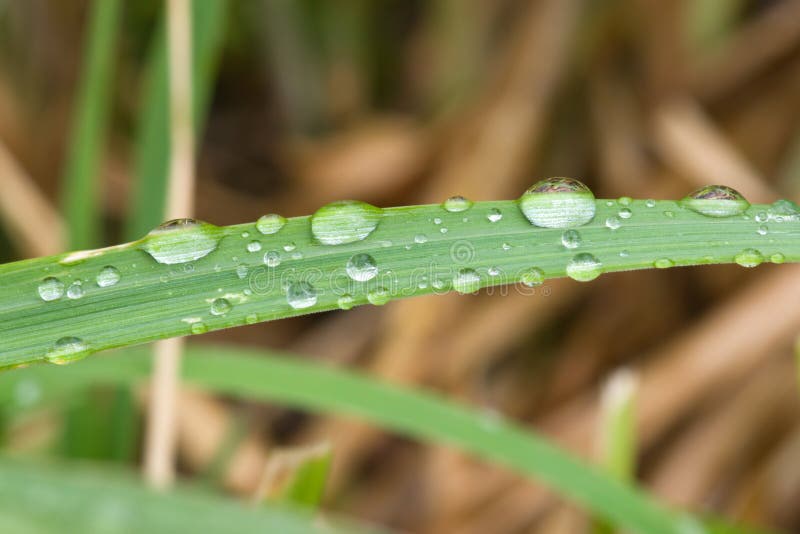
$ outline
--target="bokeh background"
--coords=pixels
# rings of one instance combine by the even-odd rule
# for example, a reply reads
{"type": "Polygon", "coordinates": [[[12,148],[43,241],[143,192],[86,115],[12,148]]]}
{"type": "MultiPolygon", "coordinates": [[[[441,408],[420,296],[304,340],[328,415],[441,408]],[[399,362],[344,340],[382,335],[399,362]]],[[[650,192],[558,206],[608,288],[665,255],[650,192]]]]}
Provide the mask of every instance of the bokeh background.
{"type": "MultiPolygon", "coordinates": [[[[515,198],[528,186],[546,176],[572,176],[587,183],[598,197],[678,198],[702,184],[721,183],[738,189],[753,203],[800,196],[800,0],[248,0],[195,3],[194,33],[197,148],[196,217],[220,225],[251,221],[268,212],[305,216],[326,202],[350,197],[382,206],[437,202],[457,193],[475,200],[515,198]],[[197,3],[213,16],[198,16],[197,3]]],[[[598,415],[609,381],[632,380],[637,396],[638,480],[666,503],[789,531],[800,531],[800,424],[793,344],[800,327],[797,267],[764,265],[750,271],[733,265],[608,274],[589,284],[556,279],[534,296],[492,294],[435,296],[243,327],[196,337],[194,343],[227,343],[286,351],[307,359],[356,368],[386,381],[431,389],[458,401],[521,421],[589,459],[596,457],[598,415]]],[[[163,3],[153,0],[124,2],[100,48],[110,55],[109,67],[93,86],[86,73],[93,1],[1,0],[0,22],[0,259],[7,261],[136,239],[158,223],[164,198],[142,184],[164,185],[148,157],[166,141],[145,141],[152,93],[163,51],[163,3]],[[102,128],[80,129],[81,101],[102,128]]],[[[334,459],[323,508],[412,532],[583,532],[588,520],[580,510],[516,475],[441,447],[419,444],[364,424],[182,390],[177,424],[179,474],[245,500],[264,488],[265,468],[278,451],[301,452],[328,443],[334,459]]],[[[54,406],[25,401],[3,414],[2,448],[23,456],[79,458],[135,466],[141,462],[146,394],[97,384],[54,406]]]]}

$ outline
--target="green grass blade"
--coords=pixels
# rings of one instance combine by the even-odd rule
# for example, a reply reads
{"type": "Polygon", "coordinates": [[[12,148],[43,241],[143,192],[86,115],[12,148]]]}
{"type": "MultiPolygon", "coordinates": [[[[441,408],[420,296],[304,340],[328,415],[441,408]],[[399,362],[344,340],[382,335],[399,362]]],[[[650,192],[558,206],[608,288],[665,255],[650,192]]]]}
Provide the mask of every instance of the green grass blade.
{"type": "Polygon", "coordinates": [[[285,502],[311,509],[317,508],[321,502],[329,473],[332,459],[332,452],[330,446],[324,446],[312,451],[301,461],[280,494],[277,502],[285,502]]]}
{"type": "MultiPolygon", "coordinates": [[[[167,63],[164,25],[163,20],[154,40],[146,77],[146,83],[142,100],[143,108],[137,139],[135,167],[137,179],[131,213],[132,217],[127,221],[126,234],[130,240],[139,237],[163,220],[170,149],[167,63]]],[[[197,132],[202,131],[222,47],[229,4],[223,0],[204,0],[191,2],[192,20],[192,33],[193,123],[197,132]]]]}
{"type": "Polygon", "coordinates": [[[311,515],[298,510],[276,507],[249,507],[237,502],[216,497],[188,488],[166,493],[158,493],[147,489],[130,474],[93,467],[78,468],[55,465],[44,467],[2,459],[0,465],[0,531],[20,533],[68,532],[107,533],[121,532],[218,533],[259,533],[272,532],[305,534],[315,532],[368,532],[363,528],[352,525],[324,526],[311,515]]]}
{"type": "Polygon", "coordinates": [[[91,5],[90,17],[84,51],[84,70],[77,93],[75,110],[63,182],[64,186],[63,209],[69,229],[69,245],[71,249],[88,248],[99,244],[100,215],[97,194],[98,172],[103,148],[110,98],[116,33],[119,27],[121,5],[119,0],[94,0],[91,5]]]}
{"type": "MultiPolygon", "coordinates": [[[[324,245],[313,238],[309,216],[290,219],[276,234],[262,235],[253,223],[222,227],[203,225],[150,236],[125,245],[0,265],[0,367],[46,360],[63,363],[99,350],[368,303],[380,304],[392,299],[505,284],[566,276],[570,263],[588,253],[603,265],[592,274],[648,268],[738,262],[754,264],[763,259],[777,263],[800,261],[800,215],[787,215],[787,204],[755,205],[739,216],[716,218],[703,216],[672,201],[632,201],[622,208],[615,202],[598,200],[594,220],[568,233],[570,249],[562,243],[566,233],[560,229],[534,227],[523,217],[516,201],[478,202],[466,212],[450,213],[436,205],[382,209],[377,228],[367,239],[339,245],[324,245]],[[357,254],[368,254],[375,262],[379,273],[365,282],[349,278],[344,266],[357,254]],[[99,288],[96,280],[110,266],[121,277],[114,285],[99,288]],[[613,231],[604,223],[625,209],[631,212],[613,231]],[[280,258],[280,266],[265,266],[265,254],[280,258]],[[178,264],[161,264],[154,259],[183,262],[178,264]],[[503,219],[492,222],[487,218],[500,213],[503,219]]],[[[515,289],[533,295],[537,289],[520,285],[515,289]]]]}
{"type": "MultiPolygon", "coordinates": [[[[445,444],[507,466],[524,475],[547,484],[558,492],[579,502],[592,514],[606,518],[618,526],[650,534],[688,532],[696,522],[688,517],[667,511],[627,484],[614,480],[559,449],[535,434],[496,417],[474,412],[426,393],[410,391],[378,382],[356,374],[294,359],[240,349],[197,346],[189,345],[183,365],[183,381],[216,393],[284,404],[317,412],[352,415],[408,436],[445,444]]],[[[22,383],[29,389],[34,382],[46,396],[91,383],[103,382],[133,384],[148,378],[151,362],[144,348],[126,349],[124,356],[91,359],[64,369],[38,366],[0,375],[0,403],[10,401],[22,383]]],[[[709,529],[713,532],[737,532],[739,528],[722,525],[709,529]]]]}

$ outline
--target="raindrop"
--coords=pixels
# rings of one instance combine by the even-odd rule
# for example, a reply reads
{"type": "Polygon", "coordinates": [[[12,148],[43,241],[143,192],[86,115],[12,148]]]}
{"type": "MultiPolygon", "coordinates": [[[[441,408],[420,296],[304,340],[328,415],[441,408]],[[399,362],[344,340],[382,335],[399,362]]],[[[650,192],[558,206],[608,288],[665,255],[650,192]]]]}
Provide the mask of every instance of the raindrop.
{"type": "Polygon", "coordinates": [[[351,257],[346,264],[346,271],[349,277],[354,281],[363,282],[370,280],[376,276],[378,272],[378,268],[374,259],[369,254],[358,254],[351,257]]]}
{"type": "Polygon", "coordinates": [[[38,285],[38,292],[43,301],[53,301],[59,299],[64,295],[65,287],[64,283],[54,277],[47,277],[38,285]]]}
{"type": "Polygon", "coordinates": [[[512,246],[509,243],[505,242],[502,245],[502,250],[507,251],[511,250],[512,246]]]}
{"type": "Polygon", "coordinates": [[[311,230],[314,237],[320,242],[326,245],[335,245],[351,243],[363,240],[375,230],[379,223],[383,213],[382,209],[360,201],[338,201],[326,205],[317,210],[311,217],[311,230]]]}
{"type": "Polygon", "coordinates": [[[287,252],[291,252],[295,250],[296,248],[296,244],[293,242],[289,242],[283,246],[283,250],[287,252]]]}
{"type": "Polygon", "coordinates": [[[436,225],[438,225],[442,224],[442,219],[438,217],[436,217],[433,219],[433,223],[436,225]]]}
{"type": "Polygon", "coordinates": [[[383,287],[378,287],[371,291],[367,293],[367,301],[376,306],[381,306],[387,303],[391,298],[389,291],[383,287]]]}
{"type": "Polygon", "coordinates": [[[178,264],[196,260],[205,257],[216,249],[218,245],[218,228],[211,224],[193,219],[184,218],[170,221],[164,223],[149,233],[145,238],[142,248],[159,263],[166,264],[178,264]]]}
{"type": "Polygon", "coordinates": [[[651,208],[655,207],[656,205],[656,204],[655,200],[651,199],[647,199],[645,202],[646,207],[651,208]]]}
{"type": "Polygon", "coordinates": [[[777,264],[781,264],[785,262],[785,256],[781,253],[775,253],[770,256],[770,261],[773,263],[777,264]]]}
{"type": "Polygon", "coordinates": [[[245,323],[248,324],[253,324],[257,322],[258,322],[258,318],[257,314],[253,313],[249,314],[245,317],[245,323]]]}
{"type": "Polygon", "coordinates": [[[765,225],[760,225],[757,230],[757,232],[758,234],[763,236],[768,234],[768,227],[765,225]]]}
{"type": "Polygon", "coordinates": [[[248,268],[244,265],[238,265],[236,268],[236,273],[239,279],[243,279],[247,276],[248,272],[248,268]]]}
{"type": "Polygon", "coordinates": [[[480,276],[474,269],[468,268],[462,268],[454,276],[452,281],[453,287],[456,291],[463,294],[476,292],[480,288],[481,282],[480,276]]]}
{"type": "Polygon", "coordinates": [[[106,266],[97,274],[96,278],[96,282],[99,287],[109,287],[114,285],[118,283],[121,277],[120,272],[115,267],[111,266],[106,266]]]}
{"type": "Polygon", "coordinates": [[[621,226],[621,222],[619,218],[615,216],[611,216],[606,219],[605,223],[606,227],[612,230],[616,230],[620,228],[621,226]]]}
{"type": "Polygon", "coordinates": [[[680,201],[681,205],[703,215],[714,217],[727,217],[742,214],[749,206],[749,204],[740,193],[729,187],[718,185],[711,185],[699,189],[691,193],[680,201]]]}
{"type": "Polygon", "coordinates": [[[427,236],[423,234],[416,234],[414,238],[414,242],[418,244],[423,244],[427,242],[428,240],[427,236]]]}
{"type": "Polygon", "coordinates": [[[618,203],[623,206],[627,206],[631,204],[632,203],[632,199],[631,197],[623,196],[618,199],[618,203]]]}
{"type": "Polygon", "coordinates": [[[519,200],[520,207],[525,217],[535,226],[551,228],[563,228],[580,226],[589,222],[594,217],[596,208],[594,195],[582,182],[569,178],[551,178],[539,182],[527,190],[519,200]]]}
{"type": "Polygon", "coordinates": [[[256,228],[261,234],[268,235],[275,234],[283,228],[287,221],[283,216],[276,214],[268,214],[260,217],[256,223],[256,228]]]}
{"type": "Polygon", "coordinates": [[[524,285],[528,287],[533,287],[541,285],[545,280],[545,274],[539,267],[533,267],[528,269],[521,273],[520,281],[524,285]]]}
{"type": "Polygon", "coordinates": [[[625,250],[623,250],[619,252],[619,256],[622,257],[629,257],[630,254],[629,251],[625,250]]]}
{"type": "Polygon", "coordinates": [[[260,251],[262,247],[261,243],[257,241],[252,241],[247,244],[247,251],[252,253],[260,251]]]}
{"type": "Polygon", "coordinates": [[[441,235],[442,234],[446,234],[448,232],[448,228],[444,227],[443,226],[440,230],[441,235]]]}
{"type": "Polygon", "coordinates": [[[669,210],[665,211],[662,213],[668,218],[674,218],[674,212],[669,210]]]}
{"type": "Polygon", "coordinates": [[[788,220],[797,220],[800,216],[800,207],[795,203],[789,200],[783,199],[779,199],[771,205],[770,213],[777,222],[780,222],[788,220]]]}
{"type": "Polygon", "coordinates": [[[211,314],[217,316],[223,315],[227,313],[232,309],[232,305],[227,299],[223,298],[217,298],[212,301],[210,311],[211,314]]]}
{"type": "Polygon", "coordinates": [[[74,282],[69,286],[67,290],[67,294],[68,298],[73,299],[79,299],[84,296],[84,291],[82,286],[82,282],[78,280],[74,282]]]}
{"type": "Polygon", "coordinates": [[[760,251],[750,248],[743,250],[734,257],[736,263],[743,267],[749,268],[756,267],[764,261],[764,258],[760,251]]]}
{"type": "Polygon", "coordinates": [[[621,219],[627,219],[631,218],[632,214],[632,211],[628,208],[623,208],[619,210],[618,215],[621,219]]]}
{"type": "Polygon", "coordinates": [[[317,303],[317,291],[310,283],[303,281],[290,283],[286,291],[287,301],[290,306],[295,309],[304,309],[313,306],[317,303]]]}
{"type": "Polygon", "coordinates": [[[487,215],[487,219],[492,223],[497,222],[501,220],[503,216],[500,210],[496,208],[491,208],[493,209],[490,209],[487,215]]]}
{"type": "Polygon", "coordinates": [[[588,253],[579,253],[570,260],[566,267],[566,274],[571,278],[577,281],[584,282],[593,280],[599,276],[602,272],[602,263],[595,257],[588,253]]]}
{"type": "Polygon", "coordinates": [[[272,250],[274,251],[269,251],[265,253],[263,258],[264,264],[270,267],[275,267],[280,266],[281,260],[279,252],[272,250]]]}
{"type": "Polygon", "coordinates": [[[755,216],[756,223],[757,222],[762,223],[767,221],[768,219],[768,214],[763,211],[759,211],[755,216]]]}
{"type": "Polygon", "coordinates": [[[661,269],[673,267],[674,263],[671,259],[667,258],[659,258],[661,259],[657,259],[654,263],[654,267],[661,269]]]}
{"type": "Polygon", "coordinates": [[[201,321],[197,321],[199,322],[193,322],[191,325],[190,329],[192,334],[202,334],[208,331],[206,324],[201,321]]]}
{"type": "Polygon", "coordinates": [[[474,203],[462,196],[452,196],[443,202],[442,206],[446,211],[451,212],[462,212],[468,210],[474,203]]]}
{"type": "Polygon", "coordinates": [[[582,241],[581,235],[578,231],[574,230],[567,230],[563,232],[561,238],[561,242],[564,247],[568,249],[574,249],[579,247],[582,241]]]}
{"type": "Polygon", "coordinates": [[[343,294],[338,298],[337,303],[338,307],[343,310],[347,310],[351,309],[354,305],[354,298],[349,294],[343,294]]]}
{"type": "Polygon", "coordinates": [[[488,268],[487,273],[491,276],[493,277],[498,276],[502,273],[501,272],[499,268],[495,266],[492,266],[488,268]]]}
{"type": "Polygon", "coordinates": [[[67,364],[85,357],[90,353],[88,345],[81,339],[76,337],[69,336],[60,338],[46,354],[45,358],[48,362],[60,365],[67,364]]]}

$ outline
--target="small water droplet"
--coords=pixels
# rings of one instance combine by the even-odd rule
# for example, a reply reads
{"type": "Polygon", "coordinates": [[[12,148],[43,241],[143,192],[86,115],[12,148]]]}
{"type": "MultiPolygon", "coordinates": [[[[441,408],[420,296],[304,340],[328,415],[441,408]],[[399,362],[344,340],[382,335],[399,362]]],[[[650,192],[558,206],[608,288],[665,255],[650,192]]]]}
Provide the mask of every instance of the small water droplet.
{"type": "Polygon", "coordinates": [[[287,221],[283,216],[276,214],[268,214],[260,217],[256,223],[256,228],[261,234],[268,235],[275,234],[283,228],[287,221]]]}
{"type": "Polygon", "coordinates": [[[495,266],[492,266],[487,269],[487,272],[491,277],[498,276],[502,273],[501,272],[499,268],[495,266]]]}
{"type": "Polygon", "coordinates": [[[433,219],[433,223],[436,225],[438,225],[442,224],[442,219],[438,217],[436,217],[433,219]]]}
{"type": "Polygon", "coordinates": [[[622,257],[629,257],[630,254],[629,251],[625,250],[623,250],[619,252],[619,256],[622,257]]]}
{"type": "Polygon", "coordinates": [[[199,322],[193,322],[190,327],[191,333],[194,334],[202,334],[206,332],[207,332],[207,326],[201,321],[197,321],[199,322]]]}
{"type": "Polygon", "coordinates": [[[728,217],[741,214],[749,207],[749,204],[740,193],[729,187],[720,185],[711,185],[696,190],[680,201],[681,205],[700,214],[712,217],[728,217]]]}
{"type": "Polygon", "coordinates": [[[632,202],[632,198],[627,196],[623,196],[618,199],[618,203],[623,206],[627,206],[631,204],[632,202]]]}
{"type": "Polygon", "coordinates": [[[561,237],[561,242],[564,247],[568,249],[574,249],[579,247],[582,241],[581,235],[578,231],[574,230],[566,230],[561,237]]]}
{"type": "Polygon", "coordinates": [[[185,218],[172,220],[162,224],[146,235],[142,246],[143,250],[159,263],[171,265],[197,260],[206,256],[217,248],[219,240],[218,236],[219,228],[206,222],[185,218]]]}
{"type": "Polygon", "coordinates": [[[627,219],[631,218],[632,214],[632,211],[628,208],[623,208],[619,210],[618,215],[621,219],[627,219]]]}
{"type": "Polygon", "coordinates": [[[247,244],[247,251],[252,253],[260,251],[262,247],[261,243],[257,241],[252,241],[247,244]]]}
{"type": "Polygon", "coordinates": [[[735,256],[735,262],[743,267],[750,268],[760,265],[764,260],[763,256],[759,250],[749,248],[745,249],[735,256]]]}
{"type": "Polygon", "coordinates": [[[244,238],[248,238],[250,235],[250,233],[246,231],[245,231],[240,235],[244,238]]]}
{"type": "Polygon", "coordinates": [[[755,215],[755,221],[761,223],[765,222],[768,220],[768,216],[767,212],[761,211],[755,215]]]}
{"type": "Polygon", "coordinates": [[[43,301],[53,301],[61,298],[64,294],[65,288],[65,284],[55,277],[47,277],[38,285],[38,292],[43,301]]]}
{"type": "Polygon", "coordinates": [[[313,306],[317,303],[317,290],[310,283],[303,281],[290,283],[286,291],[287,301],[290,306],[295,309],[304,309],[313,306]]]}
{"type": "Polygon", "coordinates": [[[669,210],[667,210],[662,213],[668,218],[674,218],[674,212],[669,210]]]}
{"type": "Polygon", "coordinates": [[[440,230],[441,235],[442,234],[446,234],[449,231],[448,228],[444,227],[443,226],[440,230]]]}
{"type": "Polygon", "coordinates": [[[474,269],[468,268],[462,268],[454,276],[452,282],[454,290],[463,294],[476,292],[481,287],[481,279],[479,274],[474,269]]]}
{"type": "Polygon", "coordinates": [[[295,250],[296,248],[296,244],[293,242],[289,242],[283,246],[283,250],[287,252],[291,252],[295,250]]]}
{"type": "Polygon", "coordinates": [[[509,243],[505,242],[502,245],[502,250],[507,251],[511,250],[512,246],[509,243]]]}
{"type": "Polygon", "coordinates": [[[112,266],[104,266],[101,270],[96,277],[96,282],[99,287],[109,287],[114,285],[118,283],[121,277],[119,270],[112,266]]]}
{"type": "Polygon", "coordinates": [[[443,202],[442,206],[446,211],[451,212],[462,212],[467,210],[473,205],[472,201],[467,199],[462,196],[452,196],[443,202]]]}
{"type": "Polygon", "coordinates": [[[490,209],[487,215],[487,219],[492,223],[497,222],[501,220],[503,216],[500,210],[496,208],[491,208],[493,209],[490,209]]]}
{"type": "Polygon", "coordinates": [[[520,281],[524,285],[528,287],[533,287],[541,285],[545,280],[545,274],[539,267],[533,267],[528,269],[521,273],[520,281]]]}
{"type": "Polygon", "coordinates": [[[238,265],[236,268],[236,272],[237,276],[239,279],[243,279],[247,276],[248,272],[248,268],[244,265],[238,265]]]}
{"type": "Polygon", "coordinates": [[[760,225],[757,230],[757,232],[758,234],[763,236],[768,234],[768,227],[765,225],[760,225]]]}
{"type": "Polygon", "coordinates": [[[363,282],[370,280],[378,274],[378,267],[373,257],[367,254],[356,254],[349,259],[346,265],[346,271],[349,277],[354,281],[363,282]]]}
{"type": "Polygon", "coordinates": [[[414,238],[414,242],[418,244],[423,244],[427,242],[428,240],[427,236],[423,234],[416,234],[414,238]]]}
{"type": "Polygon", "coordinates": [[[258,322],[258,318],[257,314],[253,313],[249,314],[245,317],[245,323],[248,324],[254,324],[258,322]]]}
{"type": "Polygon", "coordinates": [[[343,310],[347,310],[351,309],[354,305],[354,298],[349,294],[342,294],[337,300],[337,304],[339,308],[343,310]]]}
{"type": "Polygon", "coordinates": [[[387,303],[391,298],[389,291],[383,287],[378,287],[368,292],[367,297],[368,302],[372,304],[377,306],[381,306],[387,303]]]}
{"type": "Polygon", "coordinates": [[[785,256],[781,253],[775,253],[770,256],[770,261],[773,263],[777,264],[781,264],[785,262],[785,256]]]}
{"type": "Polygon", "coordinates": [[[311,230],[314,237],[324,245],[335,245],[351,243],[363,240],[375,230],[379,223],[383,213],[382,209],[360,201],[338,201],[326,205],[317,210],[311,217],[311,230]]]}
{"type": "Polygon", "coordinates": [[[519,200],[520,207],[525,217],[535,226],[550,228],[564,228],[584,225],[593,219],[596,208],[594,195],[582,182],[569,178],[551,178],[539,182],[527,190],[519,200]]]}
{"type": "Polygon", "coordinates": [[[79,280],[72,283],[67,289],[67,294],[68,298],[75,300],[75,299],[79,299],[84,296],[84,291],[82,286],[82,282],[79,280]]]}
{"type": "Polygon", "coordinates": [[[81,359],[87,356],[90,352],[89,347],[82,339],[76,337],[68,336],[59,339],[50,350],[46,353],[45,358],[48,362],[60,365],[67,364],[81,359]]]}
{"type": "Polygon", "coordinates": [[[645,202],[646,207],[651,208],[655,207],[656,205],[656,204],[655,200],[651,199],[647,199],[645,202]]]}
{"type": "Polygon", "coordinates": [[[570,260],[566,267],[566,274],[571,278],[577,281],[584,282],[593,280],[599,276],[602,272],[602,263],[595,257],[588,253],[579,253],[570,260]]]}
{"type": "Polygon", "coordinates": [[[264,264],[270,267],[275,267],[280,266],[281,260],[279,252],[273,250],[265,253],[263,258],[264,264]]]}
{"type": "Polygon", "coordinates": [[[654,267],[661,269],[673,267],[674,263],[671,259],[667,258],[658,258],[654,263],[654,267]]]}
{"type": "Polygon", "coordinates": [[[605,223],[606,227],[612,230],[616,230],[620,228],[622,223],[621,222],[619,218],[615,216],[611,216],[606,219],[605,223]]]}
{"type": "Polygon", "coordinates": [[[232,309],[232,305],[227,299],[223,298],[217,298],[212,301],[210,311],[211,314],[217,316],[223,315],[227,313],[232,309]]]}

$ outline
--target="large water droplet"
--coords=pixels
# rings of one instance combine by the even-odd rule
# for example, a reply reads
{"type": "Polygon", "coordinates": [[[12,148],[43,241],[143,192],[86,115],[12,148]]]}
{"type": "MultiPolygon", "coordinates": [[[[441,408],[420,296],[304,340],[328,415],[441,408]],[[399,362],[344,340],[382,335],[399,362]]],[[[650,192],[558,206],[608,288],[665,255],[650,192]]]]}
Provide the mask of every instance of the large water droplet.
{"type": "Polygon", "coordinates": [[[53,301],[61,298],[64,294],[65,288],[65,284],[55,277],[47,277],[38,285],[38,292],[43,301],[53,301]]]}
{"type": "Polygon", "coordinates": [[[82,359],[90,353],[89,347],[82,339],[75,337],[70,336],[60,338],[46,354],[45,358],[48,362],[61,365],[70,363],[74,361],[82,359]]]}
{"type": "Polygon", "coordinates": [[[114,285],[118,283],[121,277],[119,270],[112,266],[106,266],[97,274],[96,278],[96,282],[99,287],[109,287],[114,285]]]}
{"type": "Polygon", "coordinates": [[[374,259],[369,254],[358,254],[351,257],[346,264],[346,271],[349,277],[354,281],[363,282],[370,280],[378,274],[378,268],[374,259]]]}
{"type": "Polygon", "coordinates": [[[581,235],[578,231],[574,230],[567,230],[562,233],[561,240],[563,246],[568,249],[574,249],[579,247],[582,241],[581,235]]]}
{"type": "Polygon", "coordinates": [[[570,178],[551,178],[539,182],[526,191],[519,200],[520,208],[527,219],[533,224],[540,227],[555,228],[563,228],[580,226],[589,222],[594,217],[596,208],[594,195],[585,185],[578,181],[570,178]]]}
{"type": "Polygon", "coordinates": [[[264,254],[263,260],[265,264],[270,267],[275,267],[279,266],[281,262],[280,253],[273,250],[274,251],[269,251],[264,254]]]}
{"type": "Polygon", "coordinates": [[[743,250],[735,256],[735,262],[743,267],[751,268],[760,265],[764,260],[764,258],[760,251],[750,248],[743,250]]]}
{"type": "Polygon", "coordinates": [[[566,274],[574,280],[583,282],[590,281],[598,277],[602,272],[602,263],[595,257],[588,253],[580,253],[570,260],[566,267],[566,274]]]}
{"type": "Polygon", "coordinates": [[[286,291],[287,301],[290,306],[295,309],[304,309],[315,305],[317,301],[317,291],[310,283],[303,281],[290,283],[286,291]]]}
{"type": "Polygon", "coordinates": [[[231,302],[224,298],[217,298],[212,301],[210,309],[210,314],[217,316],[223,315],[229,312],[232,308],[231,302]]]}
{"type": "Polygon", "coordinates": [[[178,264],[196,260],[205,257],[217,248],[219,239],[217,227],[208,223],[192,219],[176,219],[162,224],[147,235],[142,247],[146,252],[158,262],[164,264],[178,264]]]}
{"type": "Polygon", "coordinates": [[[287,221],[285,218],[277,214],[268,214],[259,218],[256,223],[256,229],[262,234],[266,235],[275,234],[283,228],[287,221]]]}
{"type": "Polygon", "coordinates": [[[520,280],[522,284],[528,287],[534,287],[540,285],[544,282],[545,278],[545,274],[540,268],[536,267],[532,267],[522,272],[521,275],[520,280]]]}
{"type": "Polygon", "coordinates": [[[503,216],[500,210],[496,208],[491,208],[493,209],[490,209],[487,215],[487,219],[492,223],[497,222],[501,220],[503,216]]]}
{"type": "Polygon", "coordinates": [[[691,193],[680,202],[682,206],[701,214],[712,217],[729,217],[743,213],[749,206],[749,204],[740,193],[730,187],[719,185],[711,185],[699,189],[691,193]]]}
{"type": "Polygon", "coordinates": [[[781,264],[785,262],[785,258],[784,254],[780,253],[775,253],[770,256],[770,261],[773,263],[777,264],[781,264]]]}
{"type": "Polygon", "coordinates": [[[481,287],[481,279],[479,274],[474,269],[468,268],[462,268],[452,278],[453,289],[462,294],[476,292],[481,287]]]}
{"type": "Polygon", "coordinates": [[[612,230],[616,230],[620,228],[621,227],[621,223],[620,219],[615,216],[611,216],[606,219],[605,223],[606,227],[612,230]]]}
{"type": "Polygon", "coordinates": [[[320,242],[327,245],[336,245],[356,242],[364,239],[372,233],[378,225],[383,213],[381,209],[364,202],[356,201],[338,201],[326,205],[317,210],[311,218],[311,228],[313,236],[320,242]]]}
{"type": "Polygon", "coordinates": [[[82,286],[82,282],[79,280],[72,283],[67,289],[67,294],[68,298],[75,300],[75,299],[79,299],[84,296],[84,291],[82,286]]]}
{"type": "Polygon", "coordinates": [[[462,196],[452,196],[443,202],[442,206],[446,211],[451,212],[462,212],[468,210],[474,203],[462,196]]]}

